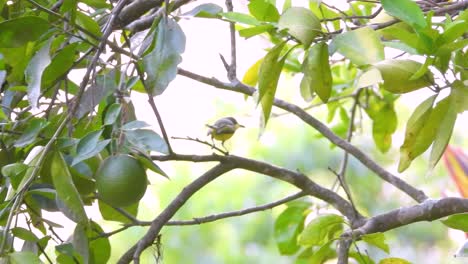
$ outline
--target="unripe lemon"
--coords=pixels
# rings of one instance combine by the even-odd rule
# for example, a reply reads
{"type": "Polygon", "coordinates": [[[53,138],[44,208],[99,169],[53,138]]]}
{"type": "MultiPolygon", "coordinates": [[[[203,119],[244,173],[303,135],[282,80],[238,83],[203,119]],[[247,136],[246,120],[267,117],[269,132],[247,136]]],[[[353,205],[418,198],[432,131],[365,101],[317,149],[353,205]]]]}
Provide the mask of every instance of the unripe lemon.
{"type": "Polygon", "coordinates": [[[122,207],[130,205],[139,201],[143,196],[147,187],[147,176],[144,168],[140,162],[131,156],[124,154],[118,154],[118,155],[107,157],[102,163],[97,171],[95,176],[96,182],[96,186],[98,193],[98,197],[102,199],[105,202],[116,207],[122,207]]]}

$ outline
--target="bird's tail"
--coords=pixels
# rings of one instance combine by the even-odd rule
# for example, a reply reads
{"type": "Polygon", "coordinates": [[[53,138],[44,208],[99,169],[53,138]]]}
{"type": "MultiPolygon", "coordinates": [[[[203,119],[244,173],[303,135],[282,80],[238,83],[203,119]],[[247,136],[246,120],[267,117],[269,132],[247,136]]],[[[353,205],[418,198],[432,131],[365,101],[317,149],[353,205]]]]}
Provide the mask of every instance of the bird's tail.
{"type": "Polygon", "coordinates": [[[210,128],[207,133],[207,135],[211,135],[213,131],[213,130],[217,129],[215,127],[207,124],[204,124],[209,128],[210,128]]]}

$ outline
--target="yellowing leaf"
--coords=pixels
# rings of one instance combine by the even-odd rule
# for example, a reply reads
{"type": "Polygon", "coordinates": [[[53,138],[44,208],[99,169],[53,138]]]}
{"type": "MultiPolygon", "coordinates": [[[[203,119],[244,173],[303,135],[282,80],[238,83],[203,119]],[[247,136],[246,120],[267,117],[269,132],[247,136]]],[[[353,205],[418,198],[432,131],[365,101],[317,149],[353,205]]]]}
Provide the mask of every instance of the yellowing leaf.
{"type": "Polygon", "coordinates": [[[380,72],[383,80],[384,80],[383,88],[388,91],[394,93],[405,93],[409,92],[425,87],[432,85],[434,81],[433,78],[432,73],[428,72],[416,79],[412,80],[411,77],[415,75],[422,66],[422,64],[418,62],[409,59],[403,60],[397,60],[393,59],[391,60],[386,60],[374,65],[380,72]]]}
{"type": "Polygon", "coordinates": [[[378,263],[381,264],[411,264],[411,263],[403,259],[399,258],[395,258],[391,257],[393,258],[387,258],[383,259],[378,263]]]}
{"type": "Polygon", "coordinates": [[[304,229],[298,238],[298,243],[304,246],[321,245],[334,238],[337,234],[341,232],[342,228],[342,224],[344,223],[343,217],[335,214],[325,214],[319,216],[311,221],[304,229]]]}
{"type": "Polygon", "coordinates": [[[406,133],[411,135],[412,140],[409,138],[405,138],[405,142],[400,149],[400,161],[398,171],[401,172],[405,170],[415,158],[425,152],[434,141],[436,139],[437,133],[440,129],[445,129],[441,124],[452,117],[449,116],[451,101],[449,96],[439,102],[432,110],[426,109],[426,111],[420,111],[425,107],[430,106],[429,99],[422,103],[421,109],[416,108],[415,113],[420,114],[420,119],[414,120],[411,118],[413,129],[408,130],[408,125],[406,133]]]}
{"type": "Polygon", "coordinates": [[[260,67],[262,63],[263,59],[264,58],[260,59],[250,67],[244,75],[242,80],[242,84],[243,83],[250,86],[254,86],[257,84],[258,80],[260,67]]]}
{"type": "Polygon", "coordinates": [[[361,237],[363,241],[364,241],[369,244],[377,247],[381,249],[388,254],[389,254],[390,251],[389,246],[385,241],[385,237],[384,233],[379,233],[368,234],[361,237]]]}
{"type": "Polygon", "coordinates": [[[258,103],[262,104],[264,125],[265,127],[269,118],[275,94],[281,71],[285,61],[286,57],[285,55],[281,60],[278,61],[281,52],[286,43],[287,42],[282,42],[274,47],[267,53],[262,62],[260,68],[259,73],[258,88],[259,92],[258,103]]]}
{"type": "Polygon", "coordinates": [[[338,35],[334,38],[332,43],[342,55],[349,59],[353,63],[357,65],[364,65],[373,64],[378,62],[384,59],[384,48],[379,38],[377,33],[369,27],[364,27],[359,29],[351,31],[346,32],[338,35]]]}

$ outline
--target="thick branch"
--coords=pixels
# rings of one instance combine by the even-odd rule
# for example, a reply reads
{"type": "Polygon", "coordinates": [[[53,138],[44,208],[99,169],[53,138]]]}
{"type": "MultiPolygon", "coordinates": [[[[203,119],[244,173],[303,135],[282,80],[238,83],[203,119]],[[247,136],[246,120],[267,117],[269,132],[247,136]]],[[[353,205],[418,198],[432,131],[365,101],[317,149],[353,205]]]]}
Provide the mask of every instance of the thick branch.
{"type": "MultiPolygon", "coordinates": [[[[356,158],[363,164],[384,180],[388,182],[404,192],[420,203],[428,198],[423,191],[417,189],[396,176],[387,171],[379,165],[361,150],[335,134],[324,124],[309,114],[298,106],[279,99],[274,99],[274,105],[295,115],[314,128],[333,143],[339,147],[352,155],[356,158]]],[[[214,78],[210,78],[203,76],[181,69],[177,72],[181,75],[217,88],[242,93],[248,95],[252,95],[257,90],[241,83],[232,84],[222,82],[214,78]]]]}
{"type": "Polygon", "coordinates": [[[153,8],[158,7],[160,7],[164,1],[162,0],[136,0],[129,4],[123,9],[118,18],[119,22],[117,26],[120,28],[122,28],[134,21],[138,19],[153,8]]]}
{"type": "MultiPolygon", "coordinates": [[[[165,9],[163,8],[162,8],[150,15],[141,18],[132,22],[126,26],[126,29],[130,30],[132,32],[136,32],[144,30],[150,27],[155,19],[163,14],[163,13],[165,9]]],[[[173,11],[186,4],[196,0],[176,0],[170,5],[171,7],[171,11],[173,11]]]]}
{"type": "Polygon", "coordinates": [[[363,226],[350,232],[353,237],[358,237],[365,234],[388,231],[399,227],[422,221],[432,221],[451,215],[459,213],[464,213],[468,212],[468,199],[452,197],[444,198],[438,200],[428,199],[420,204],[408,207],[404,207],[382,214],[369,218],[363,226]]]}

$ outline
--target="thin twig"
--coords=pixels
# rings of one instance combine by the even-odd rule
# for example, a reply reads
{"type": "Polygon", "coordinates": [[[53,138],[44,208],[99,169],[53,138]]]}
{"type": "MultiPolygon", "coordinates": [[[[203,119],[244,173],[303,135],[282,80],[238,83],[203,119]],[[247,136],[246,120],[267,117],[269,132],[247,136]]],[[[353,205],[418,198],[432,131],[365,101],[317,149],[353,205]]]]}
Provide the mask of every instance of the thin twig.
{"type": "MultiPolygon", "coordinates": [[[[233,22],[229,22],[230,36],[230,38],[231,62],[229,66],[228,73],[228,77],[229,81],[233,82],[237,81],[237,69],[236,40],[236,36],[235,23],[233,22]]],[[[225,5],[226,3],[227,11],[229,12],[233,12],[233,7],[232,0],[226,0],[225,5]]]]}
{"type": "Polygon", "coordinates": [[[162,118],[158,110],[153,97],[152,93],[152,89],[150,89],[147,85],[144,78],[144,72],[142,71],[137,63],[134,64],[138,74],[143,86],[144,87],[148,97],[148,101],[152,109],[154,114],[157,118],[158,124],[162,133],[163,137],[166,142],[168,149],[169,154],[173,153],[173,150],[170,143],[169,138],[165,129],[164,124],[162,120],[162,118]]]}
{"type": "MultiPolygon", "coordinates": [[[[339,172],[337,173],[333,171],[340,183],[354,209],[357,211],[356,207],[353,201],[350,189],[346,182],[346,172],[348,163],[349,155],[348,151],[344,151],[343,160],[339,172]]],[[[351,116],[346,138],[347,142],[351,143],[352,137],[353,135],[355,118],[357,107],[359,103],[360,92],[364,90],[360,87],[354,94],[354,102],[351,109],[351,116]]]]}
{"type": "Polygon", "coordinates": [[[170,138],[174,139],[185,140],[193,141],[204,144],[211,147],[211,148],[216,150],[220,152],[225,155],[229,155],[229,152],[227,152],[206,141],[201,140],[197,138],[187,137],[174,137],[174,136],[170,138]]]}
{"type": "Polygon", "coordinates": [[[239,216],[274,208],[275,207],[297,199],[303,197],[307,195],[307,192],[301,191],[297,193],[289,196],[277,201],[263,205],[245,209],[237,211],[222,213],[203,217],[193,218],[193,220],[188,220],[170,221],[165,224],[167,226],[174,226],[197,225],[216,221],[222,219],[239,216]]]}

